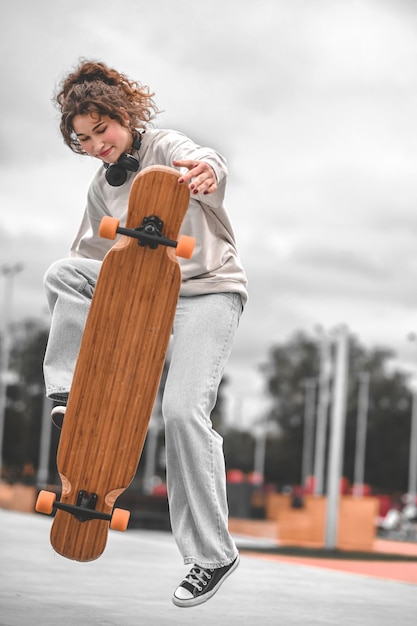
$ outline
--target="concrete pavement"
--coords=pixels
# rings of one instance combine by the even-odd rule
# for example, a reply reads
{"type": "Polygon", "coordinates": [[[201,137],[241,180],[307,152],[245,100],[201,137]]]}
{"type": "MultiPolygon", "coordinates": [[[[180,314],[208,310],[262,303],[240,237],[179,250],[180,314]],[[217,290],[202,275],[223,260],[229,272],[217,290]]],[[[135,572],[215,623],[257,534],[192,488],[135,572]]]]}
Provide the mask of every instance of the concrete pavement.
{"type": "Polygon", "coordinates": [[[130,530],[126,534],[110,532],[107,549],[101,558],[91,563],[76,563],[55,555],[49,543],[49,532],[52,520],[45,516],[0,510],[0,626],[73,626],[77,624],[97,626],[171,625],[260,626],[279,625],[392,626],[396,624],[407,626],[416,625],[417,585],[360,574],[332,570],[278,557],[258,556],[241,551],[241,565],[210,601],[198,607],[187,609],[176,608],[171,601],[171,594],[189,568],[184,566],[170,532],[130,530]]]}

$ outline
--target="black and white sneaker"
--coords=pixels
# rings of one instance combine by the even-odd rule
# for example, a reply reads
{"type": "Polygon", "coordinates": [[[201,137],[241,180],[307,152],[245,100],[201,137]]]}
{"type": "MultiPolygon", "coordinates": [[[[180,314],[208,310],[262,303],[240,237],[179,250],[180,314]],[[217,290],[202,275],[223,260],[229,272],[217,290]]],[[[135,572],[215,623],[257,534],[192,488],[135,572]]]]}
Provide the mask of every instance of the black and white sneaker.
{"type": "Polygon", "coordinates": [[[179,607],[189,607],[198,605],[203,603],[210,599],[217,591],[221,585],[232,572],[237,568],[240,559],[238,555],[229,565],[219,568],[213,569],[209,569],[194,565],[187,576],[181,583],[174,593],[172,600],[175,605],[179,607]]]}
{"type": "Polygon", "coordinates": [[[56,406],[52,409],[51,414],[51,419],[53,423],[58,429],[62,429],[63,422],[66,410],[66,406],[56,406]]]}

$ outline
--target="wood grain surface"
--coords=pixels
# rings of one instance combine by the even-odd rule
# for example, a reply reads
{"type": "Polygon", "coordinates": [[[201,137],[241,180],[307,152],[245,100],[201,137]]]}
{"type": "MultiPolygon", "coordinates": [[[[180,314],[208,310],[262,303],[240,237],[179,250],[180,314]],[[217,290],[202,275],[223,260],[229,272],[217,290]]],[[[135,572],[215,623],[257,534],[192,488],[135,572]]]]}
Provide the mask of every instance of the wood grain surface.
{"type": "MultiPolygon", "coordinates": [[[[128,486],[135,475],[160,381],[174,318],[181,281],[181,272],[173,249],[161,245],[156,249],[139,246],[137,240],[122,236],[105,257],[97,282],[81,345],[58,449],[57,464],[62,483],[61,503],[75,504],[79,489],[98,494],[97,510],[110,514],[116,499],[128,486]]],[[[131,189],[126,227],[133,228],[140,226],[144,217],[156,214],[164,221],[164,237],[176,240],[189,203],[189,189],[178,184],[179,173],[171,168],[156,166],[144,170],[136,177],[131,189]]],[[[90,561],[100,556],[106,546],[109,521],[95,520],[81,522],[65,511],[57,510],[51,530],[51,543],[56,552],[68,558],[80,561],[90,561]]]]}

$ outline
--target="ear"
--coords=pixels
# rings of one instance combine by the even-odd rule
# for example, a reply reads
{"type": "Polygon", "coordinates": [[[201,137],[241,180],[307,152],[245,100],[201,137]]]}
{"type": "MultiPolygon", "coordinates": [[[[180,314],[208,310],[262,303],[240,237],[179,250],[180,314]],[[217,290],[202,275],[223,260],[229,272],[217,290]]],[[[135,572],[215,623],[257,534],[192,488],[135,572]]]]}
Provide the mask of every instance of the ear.
{"type": "Polygon", "coordinates": [[[120,111],[126,127],[129,127],[130,125],[130,119],[128,114],[125,108],[124,107],[120,107],[120,111]]]}

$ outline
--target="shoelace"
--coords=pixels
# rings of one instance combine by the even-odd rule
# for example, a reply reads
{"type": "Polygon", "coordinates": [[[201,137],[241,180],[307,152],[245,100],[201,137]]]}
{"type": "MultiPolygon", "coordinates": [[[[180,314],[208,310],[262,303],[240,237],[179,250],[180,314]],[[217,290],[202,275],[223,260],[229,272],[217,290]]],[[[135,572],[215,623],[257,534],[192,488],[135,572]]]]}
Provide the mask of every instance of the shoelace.
{"type": "Polygon", "coordinates": [[[202,591],[202,586],[200,585],[207,586],[207,581],[211,579],[211,574],[209,573],[215,571],[212,569],[208,570],[201,568],[197,566],[194,566],[186,577],[185,579],[192,585],[197,588],[198,591],[202,591]]]}

